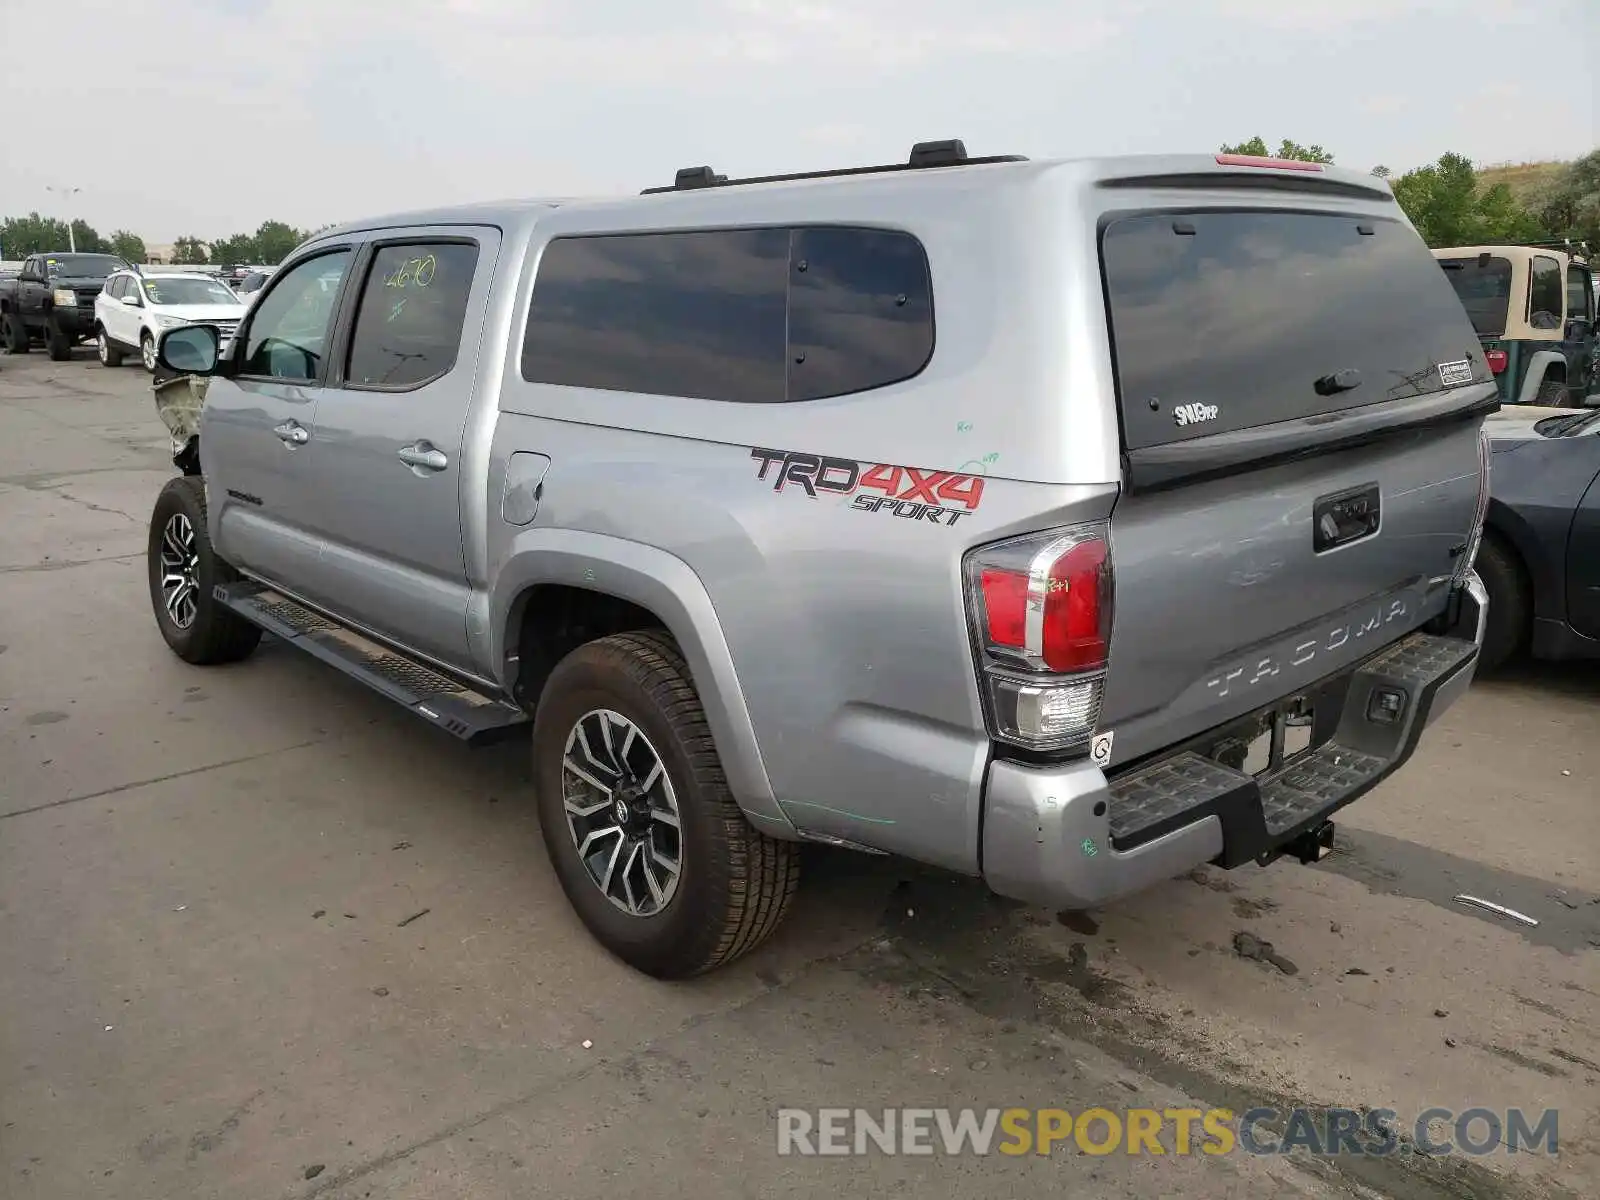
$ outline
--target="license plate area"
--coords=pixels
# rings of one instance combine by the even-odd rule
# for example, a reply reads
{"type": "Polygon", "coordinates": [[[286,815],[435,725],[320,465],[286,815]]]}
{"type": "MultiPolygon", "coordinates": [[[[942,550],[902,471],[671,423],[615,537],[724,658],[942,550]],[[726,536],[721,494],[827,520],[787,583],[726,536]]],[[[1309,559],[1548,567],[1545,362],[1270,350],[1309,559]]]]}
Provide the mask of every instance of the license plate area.
{"type": "Polygon", "coordinates": [[[1257,778],[1275,773],[1309,753],[1315,746],[1315,702],[1312,694],[1293,696],[1254,715],[1245,723],[1234,727],[1212,744],[1205,756],[1223,765],[1257,778]]]}

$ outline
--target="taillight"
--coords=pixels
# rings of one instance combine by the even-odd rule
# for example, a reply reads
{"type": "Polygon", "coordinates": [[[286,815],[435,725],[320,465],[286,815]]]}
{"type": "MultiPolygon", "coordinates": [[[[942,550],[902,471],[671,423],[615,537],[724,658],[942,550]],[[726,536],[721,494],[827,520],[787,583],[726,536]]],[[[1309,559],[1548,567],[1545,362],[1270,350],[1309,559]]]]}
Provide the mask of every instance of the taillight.
{"type": "Polygon", "coordinates": [[[966,564],[969,602],[992,734],[999,739],[1038,750],[1068,749],[1087,744],[1099,715],[1111,626],[1113,593],[1108,531],[1101,523],[1008,540],[970,551],[966,564]]]}
{"type": "Polygon", "coordinates": [[[1476,555],[1481,544],[1483,529],[1490,498],[1490,491],[1492,450],[1490,437],[1486,427],[1479,426],[1479,460],[1480,468],[1477,497],[1473,523],[1465,549],[1453,573],[1453,582],[1459,585],[1465,582],[1467,574],[1474,566],[1476,555]]]}
{"type": "Polygon", "coordinates": [[[1214,156],[1218,165],[1277,169],[1307,172],[1324,172],[1324,164],[1318,163],[1274,158],[1269,156],[1263,156],[1225,153],[1214,156]]]}
{"type": "Polygon", "coordinates": [[[1484,355],[1487,366],[1492,374],[1498,376],[1506,370],[1508,365],[1508,353],[1503,350],[1485,350],[1484,355]]]}

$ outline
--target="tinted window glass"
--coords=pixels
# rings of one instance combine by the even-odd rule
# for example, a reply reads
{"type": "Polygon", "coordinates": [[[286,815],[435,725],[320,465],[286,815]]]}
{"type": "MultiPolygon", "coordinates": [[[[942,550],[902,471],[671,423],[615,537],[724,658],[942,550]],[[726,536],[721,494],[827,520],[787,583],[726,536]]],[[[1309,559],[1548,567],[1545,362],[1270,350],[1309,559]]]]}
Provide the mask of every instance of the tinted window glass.
{"type": "Polygon", "coordinates": [[[317,378],[328,339],[334,305],[351,255],[343,250],[301,261],[276,282],[276,286],[262,298],[248,329],[242,373],[247,375],[301,381],[317,378]]]}
{"type": "Polygon", "coordinates": [[[1567,318],[1592,318],[1591,306],[1593,295],[1589,274],[1582,268],[1574,265],[1567,268],[1567,318]]]}
{"type": "Polygon", "coordinates": [[[128,268],[129,264],[116,256],[91,254],[66,254],[50,257],[47,261],[50,275],[74,278],[96,278],[103,279],[116,270],[128,268]]]}
{"type": "Polygon", "coordinates": [[[120,299],[124,293],[128,281],[128,277],[116,277],[109,282],[104,291],[111,299],[120,299]]]}
{"type": "Polygon", "coordinates": [[[543,253],[532,298],[522,357],[522,376],[532,382],[732,401],[775,402],[785,399],[785,325],[789,246],[788,230],[768,229],[558,238],[543,253]]]}
{"type": "Polygon", "coordinates": [[[915,376],[932,354],[934,335],[931,288],[927,261],[921,244],[910,234],[866,229],[815,227],[794,231],[789,302],[788,400],[806,400],[868,390],[915,376]]]}
{"type": "Polygon", "coordinates": [[[1511,263],[1506,258],[1492,257],[1480,265],[1479,257],[1439,259],[1441,268],[1454,288],[1478,334],[1485,337],[1498,337],[1504,335],[1511,292],[1511,263]]]}
{"type": "Polygon", "coordinates": [[[1531,262],[1528,316],[1529,324],[1536,329],[1554,329],[1560,326],[1563,313],[1564,285],[1561,268],[1557,260],[1543,256],[1536,256],[1531,262]]]}
{"type": "Polygon", "coordinates": [[[1444,273],[1413,230],[1393,221],[1364,219],[1359,223],[1349,217],[1273,212],[1139,214],[1113,221],[1104,231],[1102,251],[1126,443],[1135,449],[1438,391],[1443,385],[1439,365],[1469,359],[1473,379],[1489,379],[1478,342],[1444,273]]]}
{"type": "Polygon", "coordinates": [[[353,332],[346,375],[349,386],[412,388],[449,372],[455,364],[478,253],[475,244],[441,244],[389,246],[377,250],[364,287],[353,332]]]}
{"type": "Polygon", "coordinates": [[[165,305],[237,305],[238,299],[221,281],[208,279],[161,277],[149,277],[143,281],[143,293],[152,304],[165,305]]]}

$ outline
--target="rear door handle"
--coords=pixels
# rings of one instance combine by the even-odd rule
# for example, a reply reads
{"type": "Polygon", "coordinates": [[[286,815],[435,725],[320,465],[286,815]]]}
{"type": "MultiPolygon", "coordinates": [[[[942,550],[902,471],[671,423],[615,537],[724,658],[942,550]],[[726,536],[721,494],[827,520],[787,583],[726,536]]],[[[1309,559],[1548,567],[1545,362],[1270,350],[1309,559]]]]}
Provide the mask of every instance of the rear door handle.
{"type": "Polygon", "coordinates": [[[275,427],[273,431],[278,438],[289,445],[305,445],[310,439],[310,432],[295,420],[291,419],[275,427]]]}
{"type": "Polygon", "coordinates": [[[450,465],[446,455],[424,439],[401,448],[397,453],[400,460],[415,469],[437,472],[445,470],[450,465]]]}

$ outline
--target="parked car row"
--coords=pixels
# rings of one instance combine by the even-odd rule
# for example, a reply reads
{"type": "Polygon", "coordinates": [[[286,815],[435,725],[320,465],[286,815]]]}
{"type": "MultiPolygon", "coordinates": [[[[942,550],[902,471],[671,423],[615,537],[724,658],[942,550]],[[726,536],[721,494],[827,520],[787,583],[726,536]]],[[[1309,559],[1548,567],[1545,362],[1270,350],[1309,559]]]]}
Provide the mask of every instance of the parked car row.
{"type": "Polygon", "coordinates": [[[148,274],[116,255],[63,253],[29,255],[14,279],[0,279],[0,340],[11,354],[22,354],[41,343],[57,362],[70,358],[74,345],[94,340],[102,365],[117,367],[127,355],[137,355],[147,370],[154,371],[156,339],[163,330],[203,320],[232,335],[246,304],[227,284],[212,273],[169,271],[148,274]]]}

